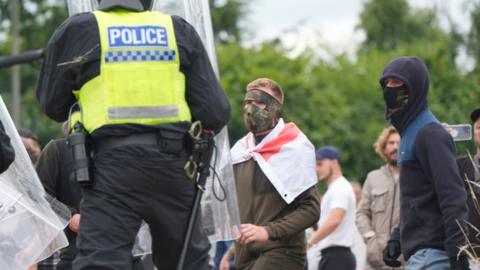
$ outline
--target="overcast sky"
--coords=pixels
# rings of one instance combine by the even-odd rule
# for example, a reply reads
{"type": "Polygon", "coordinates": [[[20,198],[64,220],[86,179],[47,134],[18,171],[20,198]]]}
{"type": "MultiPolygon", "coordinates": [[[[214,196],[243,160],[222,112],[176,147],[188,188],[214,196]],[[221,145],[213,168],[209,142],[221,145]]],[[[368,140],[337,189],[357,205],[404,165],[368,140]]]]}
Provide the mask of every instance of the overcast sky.
{"type": "MultiPolygon", "coordinates": [[[[247,28],[251,29],[255,34],[254,38],[246,42],[247,45],[257,43],[261,40],[283,36],[287,45],[300,44],[301,48],[306,44],[321,44],[330,46],[334,50],[339,51],[352,50],[364,37],[360,31],[355,31],[355,27],[358,23],[360,14],[364,0],[254,0],[250,6],[250,13],[246,20],[247,28]],[[293,29],[297,30],[300,34],[291,34],[293,29]]],[[[411,7],[431,7],[435,5],[450,15],[464,32],[469,28],[468,21],[468,14],[465,10],[466,2],[473,0],[409,0],[411,7]]]]}

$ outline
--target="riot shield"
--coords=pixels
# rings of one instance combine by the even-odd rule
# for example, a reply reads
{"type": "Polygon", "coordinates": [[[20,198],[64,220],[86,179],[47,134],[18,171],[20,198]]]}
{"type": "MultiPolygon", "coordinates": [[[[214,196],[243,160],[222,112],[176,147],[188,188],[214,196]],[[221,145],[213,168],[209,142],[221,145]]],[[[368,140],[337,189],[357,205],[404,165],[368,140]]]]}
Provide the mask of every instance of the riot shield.
{"type": "Polygon", "coordinates": [[[0,96],[0,120],[3,124],[15,151],[15,159],[6,172],[0,174],[0,269],[23,270],[35,263],[46,258],[57,250],[68,245],[68,241],[63,232],[70,218],[70,213],[67,207],[55,200],[45,192],[22,142],[6,108],[2,98],[0,96]]]}
{"type": "MultiPolygon", "coordinates": [[[[238,228],[240,221],[234,177],[230,154],[230,147],[227,128],[224,128],[215,138],[216,149],[212,158],[212,165],[215,169],[211,171],[210,176],[207,180],[205,187],[206,189],[202,199],[202,221],[207,234],[212,242],[223,240],[228,240],[235,239],[239,236],[238,232],[238,228]]],[[[208,0],[154,0],[152,4],[152,10],[180,16],[186,19],[189,23],[193,25],[203,42],[215,71],[218,77],[218,70],[210,12],[208,0]]]]}

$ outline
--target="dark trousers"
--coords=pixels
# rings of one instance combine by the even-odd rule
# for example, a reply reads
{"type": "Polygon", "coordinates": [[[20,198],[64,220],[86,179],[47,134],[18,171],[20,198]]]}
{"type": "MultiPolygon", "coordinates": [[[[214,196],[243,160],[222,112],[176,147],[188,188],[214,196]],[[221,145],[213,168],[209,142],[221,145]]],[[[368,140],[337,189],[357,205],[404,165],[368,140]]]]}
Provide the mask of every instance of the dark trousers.
{"type": "Polygon", "coordinates": [[[321,261],[320,259],[318,270],[356,270],[356,261],[354,256],[349,247],[344,247],[336,246],[334,247],[329,247],[321,250],[321,261]]]}
{"type": "Polygon", "coordinates": [[[72,260],[60,260],[60,261],[57,265],[55,269],[58,270],[72,270],[72,260]]]}
{"type": "MultiPolygon", "coordinates": [[[[153,258],[154,263],[159,270],[165,270],[176,269],[184,238],[188,219],[193,202],[195,191],[193,182],[185,177],[183,168],[187,158],[187,153],[183,150],[177,153],[164,153],[155,145],[129,145],[100,152],[95,157],[94,182],[93,187],[83,190],[83,198],[80,208],[81,217],[80,226],[80,231],[77,241],[78,253],[73,266],[74,270],[106,269],[127,270],[132,269],[132,257],[131,253],[135,237],[143,219],[149,224],[151,230],[153,258]]],[[[199,270],[208,269],[208,253],[210,245],[206,236],[203,232],[200,220],[198,218],[186,258],[184,270],[199,270]]]]}
{"type": "Polygon", "coordinates": [[[244,263],[246,264],[236,266],[237,269],[246,270],[283,270],[281,269],[290,270],[304,270],[305,262],[305,254],[303,251],[299,251],[295,249],[285,248],[274,248],[256,255],[255,255],[250,258],[250,262],[244,263]]]}

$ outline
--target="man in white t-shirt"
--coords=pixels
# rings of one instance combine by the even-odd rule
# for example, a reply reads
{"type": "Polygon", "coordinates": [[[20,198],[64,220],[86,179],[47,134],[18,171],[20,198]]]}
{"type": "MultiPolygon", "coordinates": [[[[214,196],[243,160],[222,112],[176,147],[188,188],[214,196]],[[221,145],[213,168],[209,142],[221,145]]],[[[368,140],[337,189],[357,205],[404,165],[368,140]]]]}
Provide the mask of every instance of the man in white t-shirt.
{"type": "Polygon", "coordinates": [[[316,244],[321,252],[321,259],[318,268],[320,270],[355,270],[356,264],[355,258],[351,250],[355,240],[355,196],[351,185],[348,181],[342,174],[340,162],[340,153],[335,147],[327,146],[317,150],[316,154],[317,164],[316,168],[319,181],[324,181],[328,188],[321,201],[321,214],[318,228],[312,237],[308,242],[308,249],[316,244]]]}

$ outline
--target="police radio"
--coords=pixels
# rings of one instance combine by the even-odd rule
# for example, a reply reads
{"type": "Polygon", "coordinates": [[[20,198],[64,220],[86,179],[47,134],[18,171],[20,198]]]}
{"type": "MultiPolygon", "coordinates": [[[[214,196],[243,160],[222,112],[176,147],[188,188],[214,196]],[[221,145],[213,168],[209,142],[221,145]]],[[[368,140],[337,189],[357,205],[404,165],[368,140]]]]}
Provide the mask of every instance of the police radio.
{"type": "Polygon", "coordinates": [[[89,149],[88,148],[88,134],[84,132],[82,124],[78,120],[74,125],[73,131],[69,135],[67,139],[67,144],[69,145],[73,159],[72,165],[72,169],[70,175],[70,180],[75,182],[79,184],[83,187],[90,187],[93,183],[93,176],[89,149]]]}

